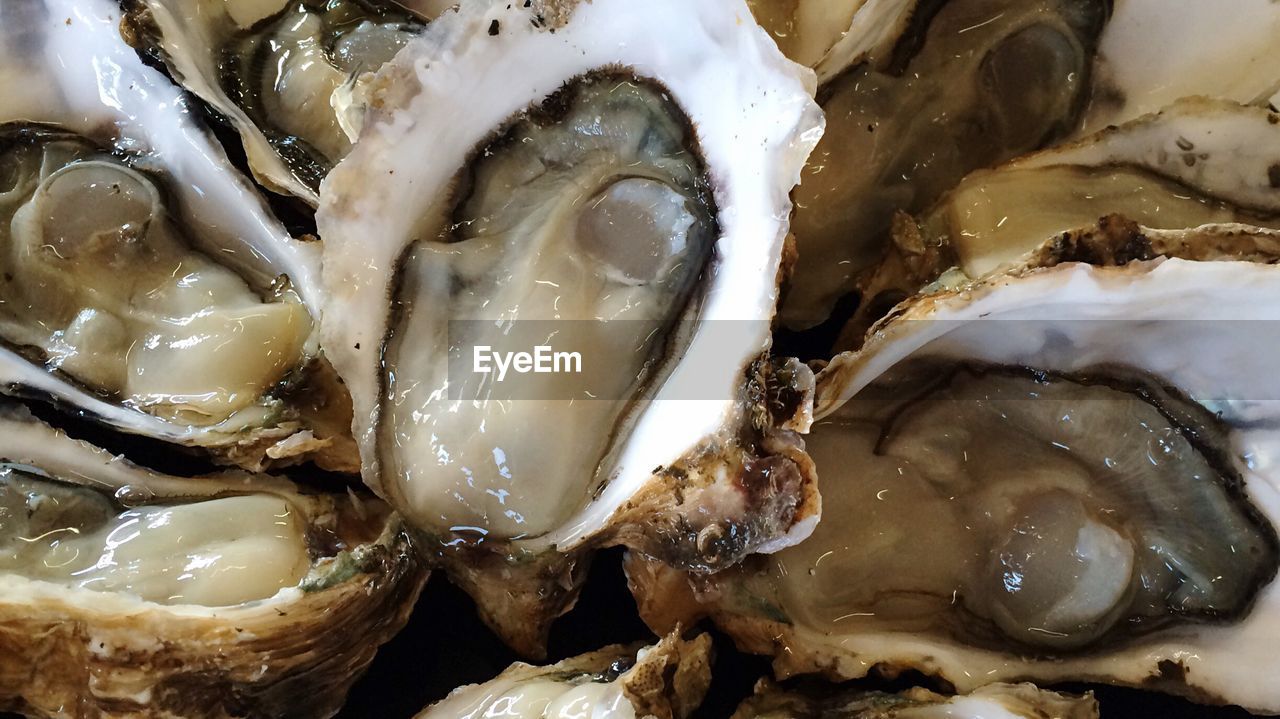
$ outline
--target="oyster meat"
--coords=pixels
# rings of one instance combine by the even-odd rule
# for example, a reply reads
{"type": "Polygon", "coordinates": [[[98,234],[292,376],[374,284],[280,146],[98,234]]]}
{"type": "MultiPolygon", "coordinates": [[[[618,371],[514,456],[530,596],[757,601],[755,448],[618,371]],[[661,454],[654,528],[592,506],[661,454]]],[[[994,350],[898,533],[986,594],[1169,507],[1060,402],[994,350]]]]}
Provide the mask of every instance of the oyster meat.
{"type": "Polygon", "coordinates": [[[426,577],[398,517],[379,501],[344,495],[308,495],[286,480],[237,472],[194,478],[175,478],[140,468],[40,423],[15,404],[0,405],[0,689],[0,708],[35,716],[98,715],[222,717],[241,716],[329,716],[339,708],[348,689],[383,643],[403,625],[426,577]]]}
{"type": "MultiPolygon", "coordinates": [[[[1025,256],[1049,240],[1095,225],[1100,217],[1162,231],[1232,223],[1271,228],[1280,228],[1280,163],[1280,117],[1271,111],[1223,100],[1186,98],[1159,112],[1059,147],[1025,156],[996,168],[972,172],[917,221],[900,214],[894,224],[892,248],[886,258],[863,283],[862,290],[871,307],[885,308],[935,280],[954,281],[956,276],[975,278],[1021,263],[1025,256]]],[[[838,346],[855,349],[879,313],[859,311],[844,329],[838,346]]]]}
{"type": "Polygon", "coordinates": [[[226,118],[240,135],[250,166],[258,180],[274,191],[293,195],[315,206],[320,182],[336,162],[350,151],[352,141],[344,127],[344,113],[351,109],[353,87],[363,75],[375,71],[423,29],[429,17],[418,13],[439,11],[440,2],[415,2],[413,8],[387,0],[132,0],[124,22],[130,39],[142,49],[160,55],[176,79],[226,118]]]}
{"type": "Polygon", "coordinates": [[[1097,703],[1091,695],[1076,696],[1040,689],[1030,684],[994,684],[982,687],[967,695],[944,696],[919,687],[895,694],[876,691],[786,690],[765,679],[758,683],[754,695],[742,703],[731,719],[1095,719],[1099,716],[1097,703]]]}
{"type": "Polygon", "coordinates": [[[1061,239],[1008,273],[908,300],[873,330],[861,351],[837,356],[820,374],[815,427],[807,442],[821,475],[828,514],[844,521],[822,523],[806,542],[688,587],[666,570],[633,559],[629,574],[652,626],[709,612],[745,649],[774,655],[782,675],[817,671],[839,679],[911,669],[939,677],[963,693],[998,680],[1099,681],[1169,691],[1204,702],[1237,704],[1258,711],[1280,711],[1280,692],[1253,671],[1265,672],[1277,635],[1280,502],[1274,464],[1277,385],[1270,369],[1278,310],[1277,233],[1232,225],[1184,231],[1094,229],[1061,239]]]}
{"type": "Polygon", "coordinates": [[[319,247],[292,239],[242,178],[228,168],[226,157],[191,115],[181,92],[141,62],[116,33],[118,11],[111,3],[23,0],[5,6],[0,46],[0,208],[0,380],[11,393],[52,401],[125,431],[210,450],[224,460],[252,467],[311,456],[336,469],[355,466],[345,394],[320,356],[315,335],[319,247]]]}
{"type": "Polygon", "coordinates": [[[595,719],[635,719],[642,716],[658,719],[685,719],[700,705],[711,681],[711,637],[705,633],[686,641],[674,633],[650,647],[610,647],[541,668],[518,662],[487,683],[462,687],[418,715],[418,719],[452,719],[456,717],[497,716],[525,719],[576,717],[595,719]]]}
{"type": "MultiPolygon", "coordinates": [[[[707,569],[796,540],[811,530],[818,511],[807,462],[793,428],[802,426],[807,368],[767,358],[791,189],[821,126],[809,72],[784,59],[740,2],[705,3],[598,1],[561,3],[555,13],[504,2],[473,2],[441,18],[371,81],[373,102],[356,148],[324,182],[318,224],[325,244],[324,279],[330,294],[323,329],[325,348],[352,392],[366,479],[451,557],[466,549],[454,576],[488,565],[475,550],[503,557],[489,574],[503,579],[489,604],[548,590],[509,591],[512,573],[540,574],[539,584],[572,585],[532,559],[594,545],[624,542],[688,567],[707,569]],[[533,349],[537,345],[579,353],[578,369],[504,379],[471,363],[481,348],[533,349]],[[468,122],[456,121],[459,105],[470,108],[468,122]]],[[[486,613],[519,633],[541,625],[507,609],[486,613]]]]}
{"type": "MultiPolygon", "coordinates": [[[[838,298],[857,291],[871,320],[887,311],[902,295],[872,299],[862,287],[885,255],[895,212],[922,213],[968,172],[1007,161],[1027,152],[1159,110],[1181,98],[1202,95],[1262,106],[1280,85],[1280,48],[1273,42],[1280,19],[1280,7],[1265,0],[1226,15],[1199,1],[1115,0],[1067,0],[1030,3],[1001,0],[953,0],[941,3],[892,1],[831,3],[827,11],[844,17],[855,5],[848,32],[828,48],[819,63],[820,97],[829,125],[794,196],[796,208],[793,226],[800,258],[780,314],[789,327],[804,329],[826,320],[838,298]]],[[[804,39],[806,4],[761,3],[771,12],[757,11],[766,23],[791,20],[795,37],[804,39]]],[[[801,45],[829,45],[829,36],[813,32],[801,45]]]]}
{"type": "Polygon", "coordinates": [[[1089,98],[1091,61],[1110,10],[1105,0],[950,0],[934,11],[918,12],[915,3],[865,4],[859,13],[888,13],[894,18],[911,6],[909,17],[900,18],[900,35],[872,60],[829,78],[819,93],[830,127],[813,155],[794,196],[797,209],[792,222],[800,258],[780,314],[786,325],[801,329],[823,321],[838,298],[852,289],[857,278],[879,261],[885,247],[884,236],[895,211],[920,212],[970,170],[1001,162],[1068,135],[1076,126],[1089,98]]]}

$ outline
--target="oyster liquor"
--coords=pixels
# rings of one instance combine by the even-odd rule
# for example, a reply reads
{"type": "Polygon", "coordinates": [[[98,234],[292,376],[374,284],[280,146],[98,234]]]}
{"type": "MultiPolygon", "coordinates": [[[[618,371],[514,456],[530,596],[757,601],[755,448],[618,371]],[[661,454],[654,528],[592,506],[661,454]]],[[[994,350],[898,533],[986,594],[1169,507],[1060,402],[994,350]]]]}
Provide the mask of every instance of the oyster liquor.
{"type": "Polygon", "coordinates": [[[580,374],[582,370],[582,358],[579,352],[555,351],[552,347],[545,345],[535,346],[532,352],[509,352],[495,351],[490,345],[478,345],[473,348],[473,372],[487,374],[496,372],[498,382],[504,381],[508,371],[513,370],[519,374],[556,374],[567,373],[580,374]]]}

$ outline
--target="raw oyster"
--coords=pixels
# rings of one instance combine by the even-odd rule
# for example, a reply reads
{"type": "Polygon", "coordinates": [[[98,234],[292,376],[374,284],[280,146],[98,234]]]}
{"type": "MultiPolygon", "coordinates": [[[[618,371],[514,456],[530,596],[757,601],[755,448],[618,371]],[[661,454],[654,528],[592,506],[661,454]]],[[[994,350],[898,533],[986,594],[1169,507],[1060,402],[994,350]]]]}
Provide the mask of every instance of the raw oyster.
{"type": "Polygon", "coordinates": [[[353,393],[366,482],[429,535],[478,595],[491,622],[527,650],[546,623],[525,618],[528,611],[557,612],[572,600],[574,558],[555,554],[607,543],[627,543],[686,567],[708,569],[794,541],[812,529],[818,508],[802,446],[793,430],[805,424],[807,367],[767,360],[791,187],[821,128],[809,72],[785,60],[739,0],[711,2],[599,0],[540,8],[502,2],[471,2],[440,19],[373,79],[373,101],[358,144],[325,181],[317,222],[324,239],[324,280],[330,294],[322,334],[327,353],[353,393]],[[489,345],[533,351],[535,345],[579,353],[578,371],[531,374],[509,383],[471,363],[475,352],[489,345]],[[458,106],[468,107],[468,121],[458,123],[458,106]],[[537,576],[532,586],[512,576],[537,576]]]}
{"type": "MultiPolygon", "coordinates": [[[[974,279],[1022,261],[1022,256],[1052,238],[1095,225],[1100,217],[1114,216],[1118,222],[1134,222],[1148,228],[1172,230],[1233,222],[1274,229],[1280,224],[1280,116],[1261,108],[1202,98],[1186,98],[1164,110],[1073,143],[1020,158],[997,168],[972,172],[917,221],[902,214],[894,221],[893,242],[885,259],[861,287],[870,307],[887,308],[950,271],[974,279]]],[[[837,343],[840,348],[856,348],[878,313],[860,308],[837,343]]]]}
{"type": "MultiPolygon", "coordinates": [[[[1280,26],[1280,7],[1268,0],[1251,0],[1246,8],[1226,15],[1198,0],[1045,0],[1031,3],[1006,0],[952,0],[940,4],[893,0],[858,3],[848,31],[820,61],[821,98],[829,129],[816,150],[794,197],[797,206],[793,225],[800,257],[780,314],[788,326],[802,330],[824,321],[840,296],[856,291],[884,254],[895,212],[921,213],[968,172],[999,163],[1073,135],[1132,120],[1185,96],[1204,95],[1263,105],[1280,85],[1280,47],[1273,41],[1280,26]]],[[[882,315],[892,304],[873,306],[869,314],[882,315]]]]}
{"type": "MultiPolygon", "coordinates": [[[[132,42],[162,58],[176,79],[226,118],[240,135],[250,166],[258,180],[271,190],[296,196],[314,206],[318,203],[318,185],[334,164],[350,151],[351,141],[343,124],[352,89],[362,75],[375,71],[422,30],[428,18],[390,0],[130,0],[125,26],[132,42]]],[[[413,9],[422,12],[439,11],[440,2],[415,2],[413,9]]]]}
{"type": "Polygon", "coordinates": [[[426,577],[397,516],[379,501],[352,496],[303,494],[288,481],[236,472],[190,479],[170,477],[140,468],[42,424],[13,404],[0,405],[0,678],[0,708],[35,716],[164,716],[209,717],[273,716],[320,717],[336,713],[349,687],[384,642],[403,625],[426,577]]]}
{"type": "Polygon", "coordinates": [[[1280,691],[1249,668],[1269,666],[1280,631],[1280,586],[1274,581],[1280,557],[1280,478],[1275,474],[1277,385],[1272,368],[1280,309],[1280,234],[1232,225],[1185,231],[1145,230],[1133,225],[1071,234],[1042,249],[1025,268],[907,301],[873,331],[861,351],[838,356],[819,376],[818,421],[806,442],[819,470],[829,517],[806,542],[712,578],[687,580],[634,557],[628,572],[648,621],[656,628],[708,612],[746,649],[774,655],[781,675],[818,671],[841,679],[911,668],[941,678],[963,693],[991,682],[1089,680],[1164,690],[1208,703],[1231,703],[1262,711],[1280,711],[1280,691]]]}
{"type": "Polygon", "coordinates": [[[860,12],[892,15],[901,31],[870,61],[830,78],[819,92],[830,128],[812,156],[794,196],[796,208],[793,223],[799,257],[780,315],[788,326],[802,329],[823,321],[838,298],[853,289],[856,279],[881,258],[886,230],[895,210],[922,211],[968,171],[1009,159],[1067,135],[1074,129],[1088,101],[1092,57],[1109,12],[1107,0],[951,0],[928,12],[916,12],[916,3],[882,3],[864,6],[860,12]]]}
{"type": "Polygon", "coordinates": [[[1030,684],[994,684],[982,687],[967,695],[945,696],[918,687],[897,694],[852,690],[816,690],[788,691],[765,679],[758,683],[754,694],[739,707],[731,719],[1084,719],[1095,719],[1099,716],[1097,703],[1091,695],[1075,696],[1040,689],[1030,684]]]}
{"type": "Polygon", "coordinates": [[[346,425],[350,411],[342,390],[319,355],[312,316],[317,309],[318,247],[291,239],[190,114],[180,91],[142,63],[117,34],[118,9],[107,1],[23,0],[5,5],[0,40],[0,198],[0,380],[9,392],[48,399],[125,431],[210,450],[226,460],[250,466],[311,456],[334,468],[354,467],[357,462],[346,425]]]}
{"type": "Polygon", "coordinates": [[[690,715],[701,703],[711,680],[711,637],[705,633],[686,641],[673,633],[649,648],[614,646],[541,668],[518,662],[487,683],[462,687],[418,715],[419,719],[453,719],[457,717],[496,716],[524,719],[579,717],[586,719],[634,719],[639,716],[660,719],[682,719],[690,715]]]}

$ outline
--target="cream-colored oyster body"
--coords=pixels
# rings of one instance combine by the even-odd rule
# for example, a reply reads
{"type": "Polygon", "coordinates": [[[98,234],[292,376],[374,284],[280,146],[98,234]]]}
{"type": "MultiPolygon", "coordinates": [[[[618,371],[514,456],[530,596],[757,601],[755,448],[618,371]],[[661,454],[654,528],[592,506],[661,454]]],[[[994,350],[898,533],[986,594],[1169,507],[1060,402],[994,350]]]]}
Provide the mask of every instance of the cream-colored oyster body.
{"type": "Polygon", "coordinates": [[[287,480],[235,471],[192,478],[173,477],[144,469],[41,423],[15,404],[0,405],[0,510],[6,518],[0,533],[0,632],[5,638],[0,660],[0,705],[30,716],[332,716],[379,646],[403,625],[426,577],[402,521],[381,502],[352,496],[305,493],[287,480]]]}
{"type": "Polygon", "coordinates": [[[0,152],[6,172],[0,191],[0,264],[7,279],[0,293],[0,379],[13,392],[63,405],[120,430],[208,450],[224,461],[253,467],[312,455],[339,469],[356,463],[342,412],[345,397],[318,351],[319,247],[291,238],[197,119],[181,91],[143,63],[118,35],[119,10],[113,3],[25,0],[6,6],[0,41],[0,152]]]}
{"type": "MultiPolygon", "coordinates": [[[[361,139],[323,184],[318,224],[324,239],[324,281],[329,293],[322,333],[328,355],[352,392],[366,481],[451,555],[464,550],[506,557],[488,575],[568,573],[531,560],[607,543],[630,543],[689,567],[706,569],[793,541],[813,529],[818,504],[795,428],[804,423],[805,367],[769,360],[770,327],[782,265],[790,189],[821,128],[809,71],[786,61],[738,0],[645,3],[599,0],[553,4],[469,3],[437,20],[373,79],[361,139]],[[580,365],[527,374],[472,363],[482,350],[531,351],[578,352],[580,365]],[[764,398],[782,384],[797,401],[776,413],[764,398]],[[468,121],[458,122],[458,106],[468,107],[468,121]]],[[[490,611],[490,617],[527,632],[543,622],[520,621],[520,613],[490,611]]],[[[481,584],[489,561],[471,558],[457,567],[481,584]]],[[[495,585],[493,601],[509,602],[511,593],[495,585]]]]}

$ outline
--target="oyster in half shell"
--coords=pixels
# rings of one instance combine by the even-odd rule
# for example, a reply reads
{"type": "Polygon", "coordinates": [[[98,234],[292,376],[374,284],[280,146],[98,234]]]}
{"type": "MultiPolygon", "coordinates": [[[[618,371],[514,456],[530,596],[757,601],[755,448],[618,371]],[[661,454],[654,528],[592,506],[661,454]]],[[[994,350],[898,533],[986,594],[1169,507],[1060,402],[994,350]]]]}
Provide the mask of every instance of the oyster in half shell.
{"type": "MultiPolygon", "coordinates": [[[[922,213],[966,174],[1074,136],[1152,113],[1183,97],[1205,95],[1261,106],[1280,86],[1280,47],[1273,41],[1280,26],[1280,7],[1268,0],[1252,0],[1229,15],[1197,0],[1049,0],[1028,3],[1005,0],[950,0],[938,3],[891,0],[832,4],[823,11],[846,16],[856,6],[845,32],[818,61],[821,100],[829,125],[794,195],[796,210],[793,226],[800,258],[780,314],[787,325],[802,330],[824,321],[842,295],[858,292],[865,313],[881,316],[893,302],[872,303],[861,287],[886,250],[895,212],[922,213]]],[[[811,3],[761,3],[763,23],[792,19],[795,45],[830,45],[829,32],[803,39],[811,3]]]]}
{"type": "Polygon", "coordinates": [[[873,39],[860,55],[846,57],[846,70],[830,76],[818,93],[828,120],[828,132],[815,150],[794,197],[796,208],[793,224],[799,258],[781,310],[782,320],[798,330],[822,322],[840,296],[853,290],[859,276],[879,261],[894,211],[920,212],[970,170],[998,163],[1053,142],[1073,131],[1088,102],[1092,59],[1110,11],[1108,0],[952,0],[934,5],[914,2],[869,3],[859,8],[861,31],[873,39]]]}
{"type": "Polygon", "coordinates": [[[754,695],[741,704],[731,719],[1063,719],[1098,719],[1098,704],[1090,694],[1076,696],[1040,689],[1030,684],[991,684],[966,695],[944,696],[919,687],[895,694],[876,691],[819,689],[787,690],[766,679],[757,684],[754,695]]]}
{"type": "MultiPolygon", "coordinates": [[[[501,557],[497,567],[468,554],[454,576],[485,566],[495,596],[482,604],[517,600],[548,606],[541,588],[510,592],[512,573],[541,574],[540,584],[571,585],[531,558],[606,543],[624,542],[689,568],[725,567],[748,553],[781,546],[811,531],[818,509],[806,458],[793,428],[805,424],[806,367],[767,359],[792,185],[821,127],[808,71],[787,61],[738,1],[704,3],[599,0],[530,7],[497,1],[470,3],[438,20],[373,80],[373,101],[357,146],[324,183],[318,221],[325,245],[324,278],[330,298],[323,330],[325,349],[352,392],[366,482],[395,505],[448,556],[477,551],[501,557]],[[506,374],[486,350],[536,350],[576,352],[579,364],[506,374]],[[468,121],[458,122],[457,107],[468,107],[468,121]]],[[[507,634],[543,626],[518,612],[489,610],[490,621],[510,623],[507,634]]]]}
{"type": "MultiPolygon", "coordinates": [[[[226,117],[240,135],[250,166],[258,180],[271,190],[293,195],[315,206],[319,184],[333,165],[350,151],[351,141],[342,123],[351,90],[362,75],[375,71],[424,28],[428,18],[391,0],[129,0],[124,29],[139,49],[160,55],[177,81],[226,117]]],[[[415,2],[414,10],[429,12],[442,3],[415,2]]]]}
{"type": "Polygon", "coordinates": [[[711,637],[705,633],[686,641],[674,633],[650,647],[610,647],[544,667],[516,663],[488,683],[461,687],[419,714],[417,719],[451,719],[475,716],[498,716],[522,719],[581,717],[595,719],[635,719],[643,716],[658,719],[685,719],[700,705],[711,681],[711,637]]]}
{"type": "Polygon", "coordinates": [[[350,411],[345,394],[318,353],[314,313],[317,309],[318,247],[291,239],[192,116],[180,91],[142,63],[116,32],[118,11],[112,3],[23,0],[5,6],[0,49],[0,213],[0,381],[8,392],[46,399],[125,431],[210,450],[223,460],[251,466],[312,456],[332,468],[352,468],[357,462],[346,425],[350,411]]]}
{"type": "Polygon", "coordinates": [[[1089,680],[1164,690],[1208,703],[1231,703],[1261,711],[1280,711],[1280,690],[1263,676],[1280,633],[1279,541],[1280,495],[1275,460],[1279,388],[1271,368],[1280,309],[1277,233],[1230,226],[1181,231],[1101,229],[1060,239],[1015,271],[908,301],[874,329],[861,351],[836,357],[819,375],[818,421],[806,442],[821,474],[827,514],[843,521],[822,523],[805,543],[687,587],[670,572],[632,560],[630,576],[653,626],[708,611],[746,649],[775,655],[779,673],[821,672],[840,679],[911,669],[941,678],[963,693],[991,682],[1089,680]]]}
{"type": "Polygon", "coordinates": [[[0,406],[0,708],[33,716],[100,715],[212,717],[273,716],[324,717],[338,711],[348,689],[382,644],[403,625],[426,577],[398,517],[381,502],[344,495],[307,495],[285,480],[236,472],[193,478],[170,477],[140,468],[40,423],[14,404],[0,406]]]}
{"type": "Polygon", "coordinates": [[[1035,153],[994,168],[972,172],[918,220],[899,213],[894,223],[892,244],[885,258],[861,285],[867,303],[846,326],[838,345],[843,349],[856,348],[879,312],[936,280],[954,283],[956,274],[973,279],[1023,262],[1023,256],[1049,240],[1095,225],[1100,217],[1110,217],[1112,223],[1133,223],[1153,229],[1174,230],[1229,223],[1280,229],[1280,166],[1280,117],[1275,112],[1222,100],[1187,97],[1162,111],[1055,148],[1035,153]]]}

